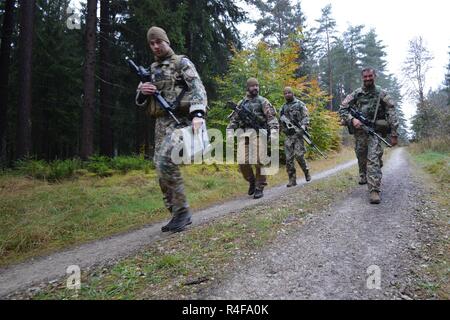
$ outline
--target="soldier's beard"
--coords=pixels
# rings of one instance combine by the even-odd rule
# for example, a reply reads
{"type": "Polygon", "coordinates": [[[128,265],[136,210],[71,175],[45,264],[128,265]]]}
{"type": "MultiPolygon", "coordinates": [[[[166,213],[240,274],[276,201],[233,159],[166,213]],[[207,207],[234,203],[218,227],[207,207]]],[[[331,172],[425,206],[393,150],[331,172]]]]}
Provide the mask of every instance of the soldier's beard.
{"type": "Polygon", "coordinates": [[[258,89],[253,89],[255,90],[249,91],[249,92],[252,97],[256,97],[258,95],[259,91],[258,89]]]}
{"type": "Polygon", "coordinates": [[[370,88],[374,87],[375,84],[373,80],[369,80],[371,81],[365,81],[364,83],[364,87],[366,88],[370,88]]]}

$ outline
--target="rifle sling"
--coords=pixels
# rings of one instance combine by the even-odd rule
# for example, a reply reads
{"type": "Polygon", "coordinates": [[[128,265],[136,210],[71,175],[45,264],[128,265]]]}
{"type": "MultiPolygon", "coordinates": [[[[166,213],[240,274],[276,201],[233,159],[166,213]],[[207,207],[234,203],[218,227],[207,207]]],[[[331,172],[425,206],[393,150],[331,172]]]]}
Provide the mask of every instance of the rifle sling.
{"type": "Polygon", "coordinates": [[[374,126],[377,119],[377,116],[379,109],[381,98],[382,92],[381,88],[380,91],[377,101],[376,108],[373,120],[372,122],[374,126]]]}
{"type": "Polygon", "coordinates": [[[180,93],[177,97],[175,101],[172,105],[172,110],[176,110],[179,106],[184,95],[188,90],[186,85],[185,85],[180,93]]]}

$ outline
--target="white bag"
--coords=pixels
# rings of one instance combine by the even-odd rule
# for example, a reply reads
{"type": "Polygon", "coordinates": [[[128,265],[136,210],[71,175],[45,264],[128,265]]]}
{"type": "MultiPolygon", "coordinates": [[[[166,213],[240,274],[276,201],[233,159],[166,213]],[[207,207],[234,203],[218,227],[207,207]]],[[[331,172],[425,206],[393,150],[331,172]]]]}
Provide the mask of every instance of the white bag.
{"type": "Polygon", "coordinates": [[[194,134],[192,126],[188,126],[181,129],[182,133],[183,147],[183,156],[184,162],[189,161],[195,163],[202,163],[203,157],[211,147],[205,122],[204,120],[202,125],[194,134]]]}

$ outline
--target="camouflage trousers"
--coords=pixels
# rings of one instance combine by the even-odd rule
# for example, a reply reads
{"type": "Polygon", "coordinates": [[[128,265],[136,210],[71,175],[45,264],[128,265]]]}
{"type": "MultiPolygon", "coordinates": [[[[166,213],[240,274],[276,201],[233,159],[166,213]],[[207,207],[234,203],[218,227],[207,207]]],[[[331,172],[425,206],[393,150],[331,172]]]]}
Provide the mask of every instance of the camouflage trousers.
{"type": "Polygon", "coordinates": [[[258,142],[257,138],[251,142],[247,140],[246,142],[242,141],[242,144],[237,147],[240,148],[245,148],[244,157],[244,163],[239,163],[239,169],[243,176],[246,181],[253,184],[254,183],[256,188],[262,190],[267,184],[267,176],[261,174],[261,170],[264,166],[260,164],[258,152],[259,152],[258,142]],[[250,156],[250,149],[252,146],[254,154],[256,157],[256,161],[251,161],[250,156]],[[253,166],[255,167],[255,171],[253,171],[253,166]],[[255,144],[251,146],[250,143],[255,144]],[[251,164],[255,162],[257,164],[251,164]]]}
{"type": "Polygon", "coordinates": [[[304,157],[306,151],[303,140],[302,136],[295,134],[297,135],[286,136],[284,147],[285,148],[286,164],[286,168],[290,179],[294,179],[296,176],[295,159],[299,164],[304,173],[308,172],[309,168],[307,163],[304,157]]]}
{"type": "MultiPolygon", "coordinates": [[[[178,165],[174,163],[171,157],[172,151],[175,146],[180,143],[180,136],[174,134],[176,123],[172,118],[166,117],[161,117],[156,119],[155,128],[155,148],[154,161],[159,179],[159,183],[163,196],[164,203],[167,209],[174,215],[182,214],[190,210],[186,198],[184,190],[184,185],[180,170],[178,165]]],[[[189,123],[187,119],[179,118],[180,122],[189,123]]]]}
{"type": "Polygon", "coordinates": [[[383,149],[380,141],[375,137],[368,134],[361,130],[355,130],[355,152],[358,160],[359,172],[361,178],[366,177],[369,191],[381,191],[381,187],[382,173],[381,169],[382,163],[383,149]]]}

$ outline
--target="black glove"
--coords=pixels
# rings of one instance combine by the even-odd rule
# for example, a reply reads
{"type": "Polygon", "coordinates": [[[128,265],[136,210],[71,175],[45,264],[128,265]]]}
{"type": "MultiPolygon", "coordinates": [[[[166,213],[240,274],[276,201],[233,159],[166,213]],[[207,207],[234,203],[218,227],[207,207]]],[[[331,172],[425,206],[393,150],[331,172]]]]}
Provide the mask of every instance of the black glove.
{"type": "Polygon", "coordinates": [[[288,129],[286,130],[286,134],[290,136],[293,135],[297,134],[296,133],[296,130],[293,128],[288,129]]]}

